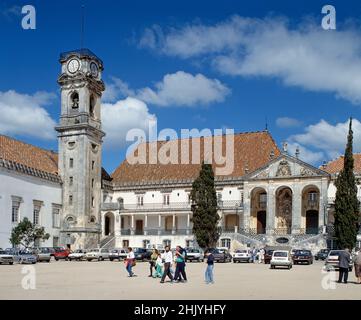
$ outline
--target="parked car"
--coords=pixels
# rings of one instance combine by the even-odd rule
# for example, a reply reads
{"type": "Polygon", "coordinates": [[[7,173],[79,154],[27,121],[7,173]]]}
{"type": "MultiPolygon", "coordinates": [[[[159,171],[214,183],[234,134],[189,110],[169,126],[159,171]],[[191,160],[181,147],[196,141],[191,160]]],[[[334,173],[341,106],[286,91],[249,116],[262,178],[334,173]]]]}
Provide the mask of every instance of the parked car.
{"type": "Polygon", "coordinates": [[[37,262],[37,256],[35,255],[30,251],[13,251],[13,253],[14,261],[20,264],[36,264],[37,262]]]}
{"type": "Polygon", "coordinates": [[[62,248],[54,248],[55,250],[54,254],[54,258],[56,261],[60,260],[64,260],[63,259],[67,261],[69,256],[70,252],[68,249],[62,248]]]}
{"type": "Polygon", "coordinates": [[[125,259],[127,257],[128,251],[127,249],[120,248],[116,248],[112,250],[111,249],[109,256],[110,261],[112,261],[116,260],[121,261],[125,259]]]}
{"type": "Polygon", "coordinates": [[[311,251],[309,250],[296,250],[292,258],[293,259],[293,263],[296,264],[304,263],[309,264],[307,265],[313,264],[313,256],[311,251]]]}
{"type": "Polygon", "coordinates": [[[139,248],[134,248],[133,250],[135,257],[136,260],[143,261],[149,260],[152,253],[152,251],[151,249],[139,248]]]}
{"type": "Polygon", "coordinates": [[[68,256],[68,260],[71,261],[75,260],[80,261],[84,259],[87,251],[82,249],[78,249],[73,252],[71,252],[68,256]]]}
{"type": "Polygon", "coordinates": [[[13,255],[11,255],[7,252],[4,250],[0,250],[0,264],[7,264],[12,265],[14,264],[14,260],[13,255]]]}
{"type": "Polygon", "coordinates": [[[37,262],[47,262],[49,263],[51,259],[51,253],[49,249],[47,248],[38,248],[34,250],[34,253],[37,257],[37,262]]]}
{"type": "Polygon", "coordinates": [[[192,248],[186,248],[186,260],[187,262],[191,262],[195,261],[200,262],[204,261],[204,256],[201,250],[202,249],[192,248]]]}
{"type": "Polygon", "coordinates": [[[87,252],[85,256],[86,260],[90,262],[90,261],[94,260],[103,261],[106,259],[109,259],[109,250],[104,248],[100,249],[101,248],[95,248],[97,249],[92,249],[87,252]]]}
{"type": "Polygon", "coordinates": [[[326,260],[327,257],[330,251],[329,249],[321,249],[315,256],[315,260],[324,260],[322,261],[326,260]]]}
{"type": "MultiPolygon", "coordinates": [[[[330,251],[325,261],[325,269],[328,271],[332,270],[330,269],[335,269],[335,270],[339,269],[339,255],[342,250],[330,250],[330,251]]],[[[350,271],[354,270],[353,269],[353,266],[352,259],[350,259],[349,270],[350,271]]]]}
{"type": "Polygon", "coordinates": [[[289,251],[283,250],[275,250],[272,255],[271,262],[270,260],[270,265],[271,269],[275,269],[277,267],[286,267],[289,269],[293,268],[292,267],[292,259],[291,254],[289,251]]]}
{"type": "Polygon", "coordinates": [[[232,261],[232,257],[230,253],[228,251],[216,248],[210,248],[209,251],[212,252],[212,253],[214,257],[214,261],[217,262],[221,262],[225,263],[226,262],[230,262],[232,261]]]}
{"type": "Polygon", "coordinates": [[[234,263],[239,262],[248,262],[248,263],[252,262],[252,253],[250,249],[238,249],[240,250],[236,250],[233,256],[233,261],[234,263]]]}

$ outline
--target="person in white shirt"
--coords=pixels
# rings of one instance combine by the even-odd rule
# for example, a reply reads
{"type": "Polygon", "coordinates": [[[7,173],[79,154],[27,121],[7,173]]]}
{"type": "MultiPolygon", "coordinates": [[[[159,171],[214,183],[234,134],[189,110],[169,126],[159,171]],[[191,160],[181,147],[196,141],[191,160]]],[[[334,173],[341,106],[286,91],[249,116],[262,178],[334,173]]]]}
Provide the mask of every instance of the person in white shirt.
{"type": "Polygon", "coordinates": [[[170,268],[173,261],[173,255],[171,251],[170,250],[169,246],[167,246],[165,247],[165,251],[163,254],[162,258],[164,261],[164,270],[160,283],[164,283],[164,281],[167,275],[170,279],[172,284],[173,282],[173,277],[170,271],[170,268]]]}
{"type": "Polygon", "coordinates": [[[127,272],[128,270],[129,276],[130,277],[131,277],[135,276],[132,270],[132,268],[135,264],[135,256],[133,250],[132,252],[132,248],[129,247],[128,249],[128,253],[125,261],[126,267],[127,272]]]}

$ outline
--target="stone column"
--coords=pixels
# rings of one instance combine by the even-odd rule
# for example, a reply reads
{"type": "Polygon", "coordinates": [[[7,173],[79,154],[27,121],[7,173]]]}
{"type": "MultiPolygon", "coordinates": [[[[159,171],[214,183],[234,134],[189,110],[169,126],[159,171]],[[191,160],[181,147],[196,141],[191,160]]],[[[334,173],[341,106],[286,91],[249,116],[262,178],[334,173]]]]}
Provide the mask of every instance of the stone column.
{"type": "Polygon", "coordinates": [[[131,217],[131,235],[134,235],[135,234],[135,230],[134,226],[135,222],[134,217],[135,219],[134,214],[132,214],[131,217]]]}
{"type": "Polygon", "coordinates": [[[172,229],[172,234],[175,235],[176,233],[176,216],[177,215],[173,214],[172,229]]]}
{"type": "Polygon", "coordinates": [[[147,232],[148,226],[148,216],[146,213],[145,218],[145,220],[144,225],[145,223],[144,228],[144,234],[145,236],[149,233],[147,232]]]}
{"type": "Polygon", "coordinates": [[[244,193],[244,227],[246,232],[249,230],[250,226],[251,208],[251,195],[248,189],[246,188],[247,184],[245,182],[244,188],[245,186],[244,193]]]}
{"type": "Polygon", "coordinates": [[[328,182],[327,178],[322,178],[321,186],[319,188],[320,193],[319,206],[319,227],[324,226],[328,224],[328,221],[325,221],[327,216],[326,210],[327,212],[328,208],[327,210],[328,200],[328,182]]]}
{"type": "Polygon", "coordinates": [[[267,199],[266,220],[266,234],[270,235],[274,234],[274,231],[276,227],[275,224],[276,203],[276,199],[275,190],[273,185],[269,185],[267,189],[267,199]]]}
{"type": "Polygon", "coordinates": [[[161,216],[159,213],[158,218],[158,235],[161,235],[162,231],[161,233],[161,216]]]}
{"type": "Polygon", "coordinates": [[[190,233],[190,215],[188,212],[187,217],[187,226],[186,229],[187,227],[186,234],[189,235],[190,233]]]}
{"type": "Polygon", "coordinates": [[[298,178],[297,180],[295,180],[293,185],[292,204],[292,228],[291,233],[294,234],[300,234],[301,225],[302,205],[302,189],[299,184],[300,184],[300,182],[298,178]]]}

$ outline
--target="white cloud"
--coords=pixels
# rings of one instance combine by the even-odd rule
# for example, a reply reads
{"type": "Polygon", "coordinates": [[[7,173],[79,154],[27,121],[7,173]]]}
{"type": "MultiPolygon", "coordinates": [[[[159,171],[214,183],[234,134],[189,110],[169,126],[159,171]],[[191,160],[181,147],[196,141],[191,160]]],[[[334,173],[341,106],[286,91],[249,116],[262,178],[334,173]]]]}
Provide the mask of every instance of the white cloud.
{"type": "Polygon", "coordinates": [[[236,16],[215,25],[195,24],[176,29],[163,30],[159,27],[148,28],[139,42],[140,46],[149,48],[166,55],[188,58],[207,57],[215,68],[222,73],[244,77],[249,76],[261,76],[281,79],[286,86],[297,86],[312,91],[332,92],[338,96],[357,104],[361,104],[361,44],[360,30],[356,27],[348,26],[343,29],[340,23],[337,30],[331,32],[323,30],[318,23],[308,21],[295,27],[290,27],[286,18],[271,18],[259,19],[236,16]]]}
{"type": "MultiPolygon", "coordinates": [[[[304,133],[297,134],[290,136],[288,140],[290,152],[294,154],[296,147],[299,146],[300,150],[301,158],[307,162],[314,163],[318,163],[323,160],[331,160],[336,158],[343,154],[346,146],[349,124],[348,120],[344,122],[333,125],[322,119],[317,123],[306,127],[304,133]]],[[[361,122],[354,118],[353,123],[354,140],[353,142],[354,152],[361,152],[361,122]]]]}
{"type": "Polygon", "coordinates": [[[226,86],[216,79],[210,79],[201,74],[192,75],[183,71],[179,71],[172,74],[166,74],[161,81],[156,83],[153,88],[147,87],[135,90],[130,89],[126,83],[119,79],[113,77],[112,83],[107,85],[108,87],[105,96],[106,101],[110,101],[120,96],[132,96],[145,102],[151,104],[164,107],[181,106],[191,107],[201,105],[207,105],[216,102],[223,102],[230,91],[226,86]]]}
{"type": "Polygon", "coordinates": [[[281,128],[286,128],[297,127],[301,125],[301,121],[298,120],[293,118],[287,117],[281,117],[277,119],[276,120],[276,125],[281,128]]]}
{"type": "Polygon", "coordinates": [[[56,137],[54,129],[55,122],[43,107],[49,104],[57,95],[45,92],[38,92],[33,95],[21,94],[11,90],[6,92],[0,92],[0,133],[10,135],[30,136],[42,139],[52,139],[56,137]]]}
{"type": "Polygon", "coordinates": [[[140,129],[148,133],[149,125],[156,122],[156,117],[154,114],[150,114],[147,105],[143,102],[134,98],[129,97],[123,100],[120,100],[112,104],[110,103],[102,103],[102,121],[103,129],[106,133],[106,136],[104,140],[104,147],[110,149],[118,149],[123,148],[127,145],[126,140],[127,132],[132,129],[140,129]]]}

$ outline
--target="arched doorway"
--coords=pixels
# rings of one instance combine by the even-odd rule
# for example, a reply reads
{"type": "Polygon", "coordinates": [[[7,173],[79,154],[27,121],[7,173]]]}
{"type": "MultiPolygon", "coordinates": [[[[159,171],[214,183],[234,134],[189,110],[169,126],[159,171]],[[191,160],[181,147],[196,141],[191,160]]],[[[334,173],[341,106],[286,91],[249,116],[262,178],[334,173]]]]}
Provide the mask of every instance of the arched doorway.
{"type": "Polygon", "coordinates": [[[266,232],[266,211],[259,211],[257,214],[257,234],[265,234],[266,232]]]}
{"type": "Polygon", "coordinates": [[[263,188],[254,188],[251,193],[251,216],[250,227],[255,233],[260,234],[266,234],[267,210],[267,191],[263,188]]]}
{"type": "Polygon", "coordinates": [[[114,233],[114,215],[110,212],[106,214],[104,218],[104,236],[108,236],[114,233]]]}
{"type": "Polygon", "coordinates": [[[306,213],[306,234],[318,234],[319,223],[319,212],[316,210],[308,210],[306,213]]]}
{"type": "Polygon", "coordinates": [[[292,208],[293,194],[292,190],[288,187],[282,187],[277,190],[276,195],[276,209],[277,231],[278,234],[290,234],[292,226],[292,208]]]}
{"type": "Polygon", "coordinates": [[[318,234],[319,224],[319,212],[320,202],[319,204],[320,194],[319,189],[315,186],[308,186],[303,189],[302,195],[302,225],[306,234],[318,234]]]}

